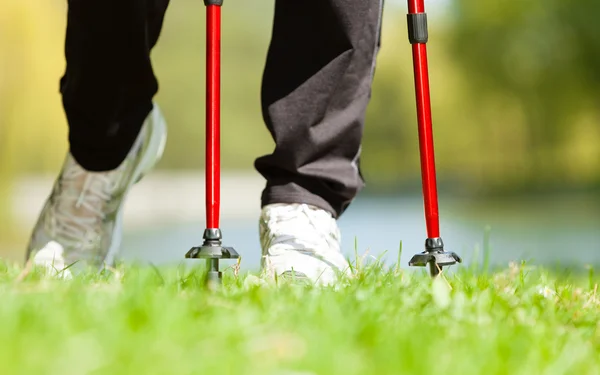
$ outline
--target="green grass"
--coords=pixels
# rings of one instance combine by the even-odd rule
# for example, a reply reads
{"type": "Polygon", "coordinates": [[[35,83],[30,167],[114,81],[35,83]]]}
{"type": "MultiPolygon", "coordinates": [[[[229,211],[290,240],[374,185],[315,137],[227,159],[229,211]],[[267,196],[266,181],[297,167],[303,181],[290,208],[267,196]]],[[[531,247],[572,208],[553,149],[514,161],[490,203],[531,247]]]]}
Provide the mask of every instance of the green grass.
{"type": "Polygon", "coordinates": [[[65,282],[35,269],[26,271],[7,265],[0,265],[0,374],[112,374],[174,374],[344,374],[600,374],[599,294],[594,273],[586,277],[553,276],[545,270],[517,265],[489,273],[462,267],[434,282],[423,272],[414,272],[394,267],[385,268],[375,263],[360,268],[355,279],[335,289],[283,284],[276,287],[262,283],[253,275],[235,275],[231,269],[226,272],[223,289],[211,292],[202,288],[203,270],[186,267],[160,269],[129,266],[101,274],[86,274],[65,282]]]}

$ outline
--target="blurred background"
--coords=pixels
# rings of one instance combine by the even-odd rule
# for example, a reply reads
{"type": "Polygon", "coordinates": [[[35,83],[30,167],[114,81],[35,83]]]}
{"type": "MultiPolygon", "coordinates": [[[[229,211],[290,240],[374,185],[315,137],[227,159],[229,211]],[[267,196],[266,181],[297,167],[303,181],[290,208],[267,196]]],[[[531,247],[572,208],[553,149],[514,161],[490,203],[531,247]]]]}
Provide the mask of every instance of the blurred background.
{"type": "MultiPolygon", "coordinates": [[[[429,54],[432,103],[440,201],[441,229],[447,249],[460,253],[468,263],[481,261],[483,247],[490,248],[490,262],[500,265],[524,259],[537,264],[573,265],[577,268],[600,261],[600,25],[597,21],[600,2],[583,0],[575,8],[568,0],[523,1],[514,7],[498,0],[426,0],[430,31],[429,54]]],[[[62,163],[67,147],[67,129],[57,85],[64,69],[63,41],[66,17],[66,0],[4,0],[0,17],[0,257],[21,263],[31,227],[62,163]]],[[[152,55],[161,90],[157,98],[171,127],[165,154],[156,171],[135,187],[127,203],[123,255],[126,260],[159,263],[180,263],[188,248],[200,244],[204,222],[204,66],[205,10],[201,0],[173,0],[167,13],[162,36],[152,55]]],[[[368,186],[340,221],[345,252],[352,257],[355,251],[395,262],[402,240],[402,264],[422,248],[426,237],[422,201],[411,52],[406,30],[406,3],[386,0],[382,42],[364,138],[362,166],[368,186]]],[[[270,36],[274,2],[227,1],[223,9],[222,126],[222,226],[226,243],[243,254],[242,267],[257,269],[260,255],[257,231],[260,192],[265,181],[253,169],[254,158],[270,152],[273,144],[263,124],[260,109],[260,80],[270,36]]]]}

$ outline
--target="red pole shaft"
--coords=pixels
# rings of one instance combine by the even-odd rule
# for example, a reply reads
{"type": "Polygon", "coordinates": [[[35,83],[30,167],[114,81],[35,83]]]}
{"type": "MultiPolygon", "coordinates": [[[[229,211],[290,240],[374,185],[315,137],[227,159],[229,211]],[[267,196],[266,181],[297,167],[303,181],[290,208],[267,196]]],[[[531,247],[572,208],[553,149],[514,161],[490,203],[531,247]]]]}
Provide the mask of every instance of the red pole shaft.
{"type": "Polygon", "coordinates": [[[408,10],[410,14],[419,13],[425,13],[424,0],[408,0],[408,10]]]}
{"type": "MultiPolygon", "coordinates": [[[[414,70],[417,111],[422,180],[426,223],[428,238],[435,238],[440,236],[435,164],[430,95],[427,54],[426,43],[414,43],[412,47],[414,70]]],[[[424,0],[408,0],[408,5],[409,13],[413,14],[418,13],[425,13],[424,0]]]]}
{"type": "Polygon", "coordinates": [[[216,5],[206,5],[207,13],[207,18],[206,73],[206,79],[207,83],[206,90],[206,220],[208,229],[219,229],[220,192],[220,57],[221,25],[221,7],[216,5]]]}

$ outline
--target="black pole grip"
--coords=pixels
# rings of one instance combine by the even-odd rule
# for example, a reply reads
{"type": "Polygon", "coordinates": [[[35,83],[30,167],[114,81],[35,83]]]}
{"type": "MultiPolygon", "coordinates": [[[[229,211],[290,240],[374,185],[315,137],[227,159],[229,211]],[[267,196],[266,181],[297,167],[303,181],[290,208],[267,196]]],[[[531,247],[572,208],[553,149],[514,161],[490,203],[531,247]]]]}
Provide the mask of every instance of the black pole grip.
{"type": "Polygon", "coordinates": [[[408,30],[408,37],[411,44],[422,43],[428,43],[428,36],[427,13],[417,13],[415,14],[407,14],[408,30]]]}
{"type": "Polygon", "coordinates": [[[223,4],[223,0],[204,0],[204,2],[205,6],[214,5],[218,6],[222,6],[223,4]]]}

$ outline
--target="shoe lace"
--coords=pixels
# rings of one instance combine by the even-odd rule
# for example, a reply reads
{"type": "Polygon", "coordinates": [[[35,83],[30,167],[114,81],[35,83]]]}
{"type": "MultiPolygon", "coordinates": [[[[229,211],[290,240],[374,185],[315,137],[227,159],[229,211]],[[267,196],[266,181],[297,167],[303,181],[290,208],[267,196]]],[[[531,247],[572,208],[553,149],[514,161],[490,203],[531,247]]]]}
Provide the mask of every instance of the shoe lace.
{"type": "Polygon", "coordinates": [[[98,235],[100,231],[100,223],[105,219],[108,213],[106,208],[119,185],[119,175],[120,169],[108,172],[89,172],[85,170],[75,162],[71,161],[60,177],[59,186],[60,191],[56,194],[52,205],[54,218],[53,223],[54,234],[60,237],[63,245],[72,247],[85,246],[85,240],[92,242],[98,235]]]}

